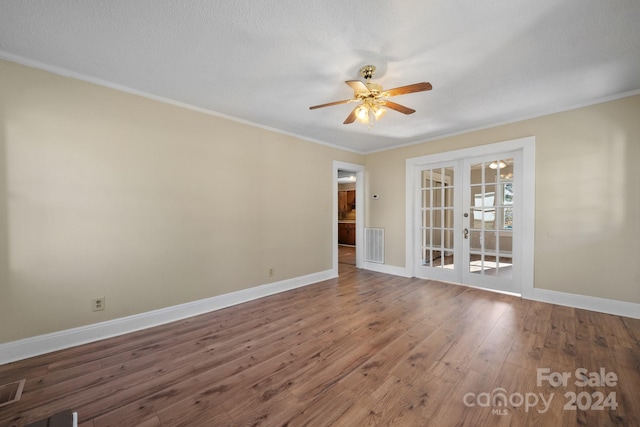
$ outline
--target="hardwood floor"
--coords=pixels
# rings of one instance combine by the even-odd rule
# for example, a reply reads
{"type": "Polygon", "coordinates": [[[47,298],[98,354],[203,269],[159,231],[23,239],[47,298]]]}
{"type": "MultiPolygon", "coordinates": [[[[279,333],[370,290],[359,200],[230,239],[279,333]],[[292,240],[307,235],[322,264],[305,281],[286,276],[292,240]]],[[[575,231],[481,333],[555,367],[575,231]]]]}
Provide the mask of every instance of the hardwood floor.
{"type": "Polygon", "coordinates": [[[0,408],[0,426],[21,426],[65,409],[77,410],[81,427],[298,425],[325,426],[391,425],[396,426],[580,426],[640,426],[640,320],[557,306],[443,283],[390,276],[341,264],[338,278],[178,322],[34,358],[0,366],[1,384],[27,378],[21,401],[0,408]],[[607,376],[608,385],[576,385],[578,367],[593,372],[614,372],[618,381],[607,376]],[[551,380],[566,372],[571,375],[566,386],[545,380],[538,384],[538,368],[548,368],[551,380]],[[492,405],[499,388],[504,388],[507,406],[492,405]],[[564,393],[577,393],[576,410],[564,410],[572,397],[564,393]],[[615,392],[615,398],[600,402],[598,393],[606,397],[615,392]],[[603,410],[590,408],[599,402],[603,410]]]}
{"type": "Polygon", "coordinates": [[[338,245],[338,262],[343,264],[347,264],[356,265],[356,246],[338,245]]]}

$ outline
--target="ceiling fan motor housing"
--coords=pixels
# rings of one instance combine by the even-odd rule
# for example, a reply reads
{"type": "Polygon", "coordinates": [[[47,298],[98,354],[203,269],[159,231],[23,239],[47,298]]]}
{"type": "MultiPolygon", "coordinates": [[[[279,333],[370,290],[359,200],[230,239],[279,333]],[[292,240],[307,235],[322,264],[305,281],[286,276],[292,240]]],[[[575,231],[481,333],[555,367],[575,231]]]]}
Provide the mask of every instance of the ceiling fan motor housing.
{"type": "Polygon", "coordinates": [[[354,92],[355,97],[360,100],[367,98],[380,98],[383,92],[382,86],[374,83],[366,82],[365,84],[367,91],[360,92],[358,91],[354,92]]]}

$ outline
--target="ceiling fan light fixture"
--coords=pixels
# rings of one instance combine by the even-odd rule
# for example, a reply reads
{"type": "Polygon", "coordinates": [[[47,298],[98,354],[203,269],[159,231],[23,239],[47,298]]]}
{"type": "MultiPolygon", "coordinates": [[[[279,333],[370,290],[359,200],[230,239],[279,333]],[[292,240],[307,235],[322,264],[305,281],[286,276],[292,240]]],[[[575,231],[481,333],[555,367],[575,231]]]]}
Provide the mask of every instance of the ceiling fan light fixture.
{"type": "Polygon", "coordinates": [[[376,105],[371,108],[376,121],[383,117],[386,113],[387,110],[377,105],[376,105]]]}
{"type": "Polygon", "coordinates": [[[368,105],[363,103],[364,104],[362,104],[356,108],[355,113],[357,120],[365,124],[369,123],[369,107],[368,105]]]}
{"type": "Polygon", "coordinates": [[[498,163],[498,161],[494,161],[488,166],[492,169],[501,169],[505,167],[506,167],[506,163],[504,161],[500,160],[498,163]]]}

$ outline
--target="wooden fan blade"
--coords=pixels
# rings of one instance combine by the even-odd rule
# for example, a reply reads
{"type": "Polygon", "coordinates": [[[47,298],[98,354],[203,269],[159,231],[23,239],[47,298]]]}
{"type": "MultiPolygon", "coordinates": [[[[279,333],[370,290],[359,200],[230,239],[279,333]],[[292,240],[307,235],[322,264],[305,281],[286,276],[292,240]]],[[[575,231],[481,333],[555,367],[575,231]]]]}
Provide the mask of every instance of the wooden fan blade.
{"type": "Polygon", "coordinates": [[[432,85],[427,82],[422,82],[414,84],[400,87],[384,91],[390,96],[394,96],[412,93],[416,92],[427,91],[432,89],[432,85]]]}
{"type": "Polygon", "coordinates": [[[351,81],[346,81],[345,83],[349,85],[356,93],[364,93],[369,92],[369,90],[366,85],[362,82],[358,80],[353,80],[351,81]]]}
{"type": "Polygon", "coordinates": [[[402,113],[405,114],[411,114],[415,112],[415,110],[387,100],[383,104],[384,106],[402,113]]]}
{"type": "Polygon", "coordinates": [[[356,119],[356,111],[357,107],[352,110],[352,111],[348,116],[343,123],[344,124],[348,124],[353,123],[356,119]]]}
{"type": "Polygon", "coordinates": [[[308,108],[311,110],[336,105],[344,104],[352,101],[354,100],[350,99],[348,100],[344,100],[332,102],[314,106],[308,108]]]}

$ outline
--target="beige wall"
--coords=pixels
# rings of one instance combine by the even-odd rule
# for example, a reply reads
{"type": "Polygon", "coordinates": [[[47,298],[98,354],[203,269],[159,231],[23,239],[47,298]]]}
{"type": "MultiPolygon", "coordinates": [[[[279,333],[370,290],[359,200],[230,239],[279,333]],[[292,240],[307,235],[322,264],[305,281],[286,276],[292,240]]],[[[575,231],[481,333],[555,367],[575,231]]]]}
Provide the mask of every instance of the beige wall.
{"type": "Polygon", "coordinates": [[[536,140],[535,287],[552,290],[636,303],[640,303],[640,220],[640,166],[640,95],[596,105],[401,148],[368,155],[366,161],[368,193],[380,193],[380,199],[367,204],[366,219],[368,226],[385,228],[386,262],[391,265],[405,267],[405,160],[409,158],[534,135],[536,140]]]}
{"type": "Polygon", "coordinates": [[[0,325],[1,343],[179,304],[332,268],[332,242],[333,160],[363,164],[365,157],[280,134],[0,60],[0,325]],[[91,298],[106,296],[106,311],[90,312],[91,298]],[[276,276],[267,277],[272,266],[276,276]]]}
{"type": "Polygon", "coordinates": [[[366,225],[386,228],[386,264],[403,267],[405,254],[405,162],[406,158],[536,135],[536,210],[535,287],[640,303],[640,267],[636,257],[640,252],[640,170],[635,163],[640,159],[640,96],[633,97],[389,151],[362,156],[0,60],[0,326],[0,342],[8,342],[209,297],[332,268],[332,160],[366,164],[365,194],[380,194],[378,201],[366,196],[366,225]],[[106,296],[108,310],[94,313],[89,310],[92,297],[106,296]],[[277,274],[271,279],[267,273],[272,266],[277,274]]]}

